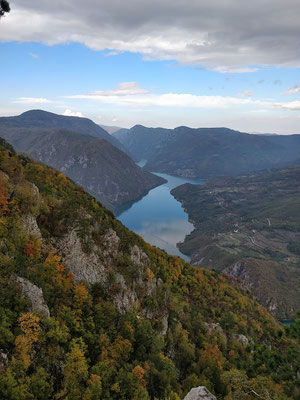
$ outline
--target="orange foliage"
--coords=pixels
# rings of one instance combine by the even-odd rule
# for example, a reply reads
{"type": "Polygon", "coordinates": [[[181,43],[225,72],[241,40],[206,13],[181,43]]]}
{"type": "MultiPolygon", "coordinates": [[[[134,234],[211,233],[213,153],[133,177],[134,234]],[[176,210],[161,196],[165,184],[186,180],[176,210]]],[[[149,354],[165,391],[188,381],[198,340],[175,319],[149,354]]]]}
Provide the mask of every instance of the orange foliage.
{"type": "Polygon", "coordinates": [[[47,272],[54,280],[58,285],[63,287],[64,290],[69,290],[72,288],[74,281],[74,277],[71,271],[67,272],[66,273],[66,268],[64,264],[59,261],[61,261],[61,257],[60,257],[53,251],[51,252],[50,252],[44,263],[44,267],[47,272]]]}
{"type": "Polygon", "coordinates": [[[143,387],[147,386],[146,385],[146,382],[144,378],[145,372],[145,371],[140,365],[136,365],[138,366],[134,367],[132,371],[133,375],[135,375],[143,387]]]}
{"type": "Polygon", "coordinates": [[[37,243],[36,243],[31,240],[29,240],[26,244],[24,250],[23,250],[25,255],[29,257],[34,257],[36,254],[38,250],[38,246],[37,243]]]}
{"type": "Polygon", "coordinates": [[[150,369],[150,367],[147,361],[144,363],[144,367],[143,367],[145,371],[145,373],[149,373],[150,369]]]}
{"type": "Polygon", "coordinates": [[[60,173],[58,176],[61,180],[61,184],[64,185],[68,185],[69,182],[67,178],[64,174],[60,173]]]}
{"type": "Polygon", "coordinates": [[[217,365],[219,369],[222,369],[222,365],[224,360],[221,352],[218,346],[219,345],[206,344],[204,349],[200,350],[200,356],[201,364],[205,366],[206,367],[210,367],[214,365],[217,365]]]}
{"type": "Polygon", "coordinates": [[[7,211],[8,207],[7,196],[7,190],[6,183],[3,178],[4,177],[0,176],[0,209],[3,211],[7,211]]]}
{"type": "Polygon", "coordinates": [[[230,360],[231,359],[233,359],[235,355],[235,351],[234,350],[230,350],[229,353],[230,360]]]}
{"type": "Polygon", "coordinates": [[[77,303],[81,306],[82,304],[87,302],[89,299],[89,294],[84,284],[78,283],[74,288],[74,298],[76,302],[77,303]]]}
{"type": "Polygon", "coordinates": [[[195,276],[198,282],[202,282],[206,280],[202,272],[200,272],[195,275],[195,276]]]}

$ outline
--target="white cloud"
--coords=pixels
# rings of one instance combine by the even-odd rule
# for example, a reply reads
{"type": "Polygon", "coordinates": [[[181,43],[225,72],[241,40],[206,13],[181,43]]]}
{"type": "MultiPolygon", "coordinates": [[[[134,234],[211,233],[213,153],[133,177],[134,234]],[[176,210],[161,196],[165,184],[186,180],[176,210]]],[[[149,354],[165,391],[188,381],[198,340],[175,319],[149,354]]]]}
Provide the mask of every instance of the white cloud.
{"type": "Polygon", "coordinates": [[[51,103],[51,101],[45,98],[41,98],[27,97],[20,97],[13,101],[13,103],[24,104],[46,104],[51,103]]]}
{"type": "Polygon", "coordinates": [[[300,111],[300,101],[293,101],[289,102],[285,102],[273,103],[272,106],[276,108],[280,108],[286,110],[296,111],[300,111]]]}
{"type": "Polygon", "coordinates": [[[32,58],[36,59],[40,58],[38,57],[40,56],[34,53],[30,52],[29,54],[32,58]]]}
{"type": "Polygon", "coordinates": [[[73,99],[83,99],[93,101],[97,101],[108,104],[115,104],[127,106],[135,106],[144,107],[151,106],[174,107],[206,108],[226,108],[234,106],[249,105],[259,105],[263,104],[261,101],[248,99],[244,99],[239,97],[221,96],[202,96],[187,94],[168,93],[159,95],[151,94],[144,96],[115,96],[83,95],[66,96],[66,98],[73,99]]]}
{"type": "MultiPolygon", "coordinates": [[[[267,112],[275,108],[285,110],[300,111],[300,101],[282,102],[275,102],[272,98],[260,100],[256,100],[252,98],[253,94],[251,90],[247,90],[235,96],[220,96],[214,95],[208,96],[185,93],[172,93],[156,94],[142,88],[135,82],[120,83],[116,89],[104,91],[96,91],[86,94],[79,94],[64,97],[73,100],[81,100],[96,104],[98,103],[116,106],[129,107],[133,110],[136,106],[141,110],[150,107],[162,107],[190,109],[203,109],[216,110],[235,109],[235,113],[239,109],[247,110],[248,113],[254,112],[259,113],[267,112]]],[[[74,113],[68,115],[77,115],[74,113]]],[[[65,111],[71,112],[69,109],[65,111]]]]}
{"type": "Polygon", "coordinates": [[[106,96],[128,96],[132,95],[145,94],[149,92],[148,90],[144,89],[143,89],[135,82],[125,82],[119,84],[116,89],[105,91],[96,91],[91,93],[92,96],[101,96],[99,97],[106,96]]]}
{"type": "Polygon", "coordinates": [[[251,97],[253,95],[253,91],[251,90],[246,90],[242,92],[237,95],[239,97],[251,97]]]}
{"type": "Polygon", "coordinates": [[[128,83],[120,83],[116,89],[105,91],[96,91],[86,94],[82,94],[67,96],[64,98],[73,99],[80,99],[99,102],[108,104],[112,104],[126,106],[134,106],[145,107],[149,106],[172,107],[206,108],[216,109],[234,107],[232,106],[258,105],[260,106],[265,103],[258,100],[253,100],[249,98],[243,98],[240,96],[235,97],[229,96],[207,96],[188,94],[176,93],[154,94],[142,88],[135,82],[130,82],[128,83]]]}
{"type": "Polygon", "coordinates": [[[80,112],[75,112],[70,109],[65,109],[65,110],[62,114],[62,115],[67,116],[73,116],[80,117],[84,117],[84,115],[80,112]]]}
{"type": "Polygon", "coordinates": [[[299,17],[300,11],[300,2],[296,0],[254,0],[247,2],[236,0],[184,1],[186,0],[130,0],[123,2],[116,0],[86,0],[83,7],[80,0],[54,0],[50,1],[24,0],[15,0],[13,10],[5,19],[1,20],[1,41],[35,41],[53,44],[72,42],[82,43],[94,50],[107,50],[109,54],[127,51],[142,54],[145,59],[176,60],[181,63],[198,65],[221,72],[238,72],[255,71],[261,66],[272,65],[290,67],[300,67],[299,39],[300,31],[299,17]]]}
{"type": "Polygon", "coordinates": [[[285,92],[286,95],[291,95],[300,93],[300,85],[296,85],[292,87],[285,92]]]}

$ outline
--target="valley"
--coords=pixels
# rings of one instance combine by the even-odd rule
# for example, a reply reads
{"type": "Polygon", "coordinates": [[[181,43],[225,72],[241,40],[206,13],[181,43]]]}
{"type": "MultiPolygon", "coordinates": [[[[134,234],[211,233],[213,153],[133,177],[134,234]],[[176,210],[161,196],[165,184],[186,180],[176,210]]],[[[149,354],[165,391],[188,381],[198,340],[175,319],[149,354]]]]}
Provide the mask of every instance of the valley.
{"type": "Polygon", "coordinates": [[[300,400],[300,79],[299,25],[300,1],[292,0],[160,1],[48,1],[0,0],[0,39],[1,73],[0,112],[0,400],[300,400]]]}
{"type": "Polygon", "coordinates": [[[185,236],[189,234],[194,228],[192,224],[188,221],[188,217],[181,205],[178,201],[174,199],[170,192],[175,187],[187,182],[195,184],[203,183],[201,179],[196,180],[176,177],[165,174],[155,174],[167,181],[167,182],[152,190],[140,200],[136,202],[127,210],[116,216],[124,225],[138,234],[145,240],[153,245],[165,250],[170,254],[179,256],[188,261],[190,258],[178,250],[177,244],[184,240],[185,236]]]}

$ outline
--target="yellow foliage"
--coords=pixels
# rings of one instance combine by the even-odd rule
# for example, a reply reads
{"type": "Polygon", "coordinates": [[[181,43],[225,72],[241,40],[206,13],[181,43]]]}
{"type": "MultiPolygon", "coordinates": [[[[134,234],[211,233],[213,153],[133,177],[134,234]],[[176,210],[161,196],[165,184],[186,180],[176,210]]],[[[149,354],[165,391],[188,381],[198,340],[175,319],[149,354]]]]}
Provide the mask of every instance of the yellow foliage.
{"type": "Polygon", "coordinates": [[[111,358],[118,364],[122,361],[126,362],[128,360],[129,356],[132,351],[132,346],[129,340],[118,337],[112,344],[109,348],[109,353],[111,358]]]}
{"type": "Polygon", "coordinates": [[[148,282],[152,282],[153,278],[154,278],[154,274],[152,270],[148,268],[145,271],[145,278],[148,282]]]}
{"type": "Polygon", "coordinates": [[[88,291],[84,284],[80,283],[74,286],[74,299],[76,303],[80,306],[88,301],[90,296],[89,295],[88,291]]]}
{"type": "Polygon", "coordinates": [[[84,400],[96,400],[101,399],[102,389],[102,381],[100,376],[95,374],[92,374],[88,382],[88,386],[84,394],[83,399],[84,400]]]}
{"type": "Polygon", "coordinates": [[[28,338],[24,335],[18,335],[15,341],[15,348],[16,358],[21,361],[24,369],[27,370],[31,364],[31,352],[32,344],[28,338]]]}
{"type": "Polygon", "coordinates": [[[26,337],[29,341],[31,343],[37,342],[40,330],[40,328],[39,324],[40,320],[39,317],[31,313],[22,313],[18,320],[20,326],[26,337]]]}

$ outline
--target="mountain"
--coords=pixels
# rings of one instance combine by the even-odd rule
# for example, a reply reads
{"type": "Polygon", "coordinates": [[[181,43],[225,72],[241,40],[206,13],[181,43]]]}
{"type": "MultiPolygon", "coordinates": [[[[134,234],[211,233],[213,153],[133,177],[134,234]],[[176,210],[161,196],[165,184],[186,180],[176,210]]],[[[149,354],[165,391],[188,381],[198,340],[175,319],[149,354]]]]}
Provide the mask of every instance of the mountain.
{"type": "Polygon", "coordinates": [[[108,142],[124,151],[123,146],[112,136],[102,128],[91,120],[86,118],[60,115],[42,110],[32,110],[25,112],[18,116],[6,117],[0,117],[0,130],[7,128],[22,128],[57,129],[63,129],[107,140],[108,142]]]}
{"type": "Polygon", "coordinates": [[[101,124],[98,125],[110,134],[112,134],[120,130],[121,128],[122,130],[122,128],[114,126],[110,126],[101,124]]]}
{"type": "MultiPolygon", "coordinates": [[[[151,189],[166,181],[139,167],[124,153],[106,140],[107,132],[102,139],[99,132],[90,120],[81,122],[81,118],[67,116],[67,121],[71,121],[70,126],[81,126],[83,130],[86,123],[95,129],[95,134],[91,135],[92,131],[88,129],[88,134],[77,133],[63,128],[57,128],[61,117],[54,114],[52,128],[45,128],[41,126],[52,125],[44,120],[52,119],[52,114],[41,112],[29,112],[17,117],[4,118],[0,119],[0,135],[14,145],[16,149],[27,153],[36,159],[41,161],[64,172],[69,177],[82,186],[106,206],[116,213],[145,194],[151,189]],[[34,120],[30,121],[30,115],[34,115],[34,120]],[[39,116],[44,117],[39,121],[39,116]],[[37,127],[32,126],[36,123],[37,127]]],[[[63,116],[62,121],[67,125],[66,121],[63,116]]]]}
{"type": "Polygon", "coordinates": [[[171,129],[157,128],[147,128],[141,125],[137,125],[130,129],[121,129],[112,135],[121,143],[122,143],[129,155],[131,155],[136,161],[145,160],[149,160],[162,150],[162,148],[166,148],[170,140],[173,135],[173,131],[171,129]]]}
{"type": "Polygon", "coordinates": [[[219,399],[239,398],[285,400],[299,398],[299,345],[300,321],[290,327],[284,328],[260,305],[237,287],[234,279],[202,268],[194,267],[146,243],[138,236],[124,227],[113,215],[60,172],[16,154],[10,145],[0,140],[0,266],[0,398],[7,400],[71,399],[118,400],[182,399],[193,387],[204,386],[219,399]]]}
{"type": "Polygon", "coordinates": [[[252,171],[261,170],[282,165],[299,157],[300,147],[300,135],[281,135],[269,136],[253,135],[224,128],[204,128],[194,129],[182,126],[174,129],[148,128],[139,125],[127,130],[123,130],[116,132],[115,136],[136,160],[144,159],[148,161],[145,166],[148,170],[168,174],[193,178],[206,178],[218,176],[233,176],[247,174],[252,171]]]}
{"type": "Polygon", "coordinates": [[[185,184],[172,190],[172,195],[182,203],[195,227],[194,231],[178,246],[182,252],[191,255],[191,263],[225,272],[241,279],[242,285],[252,291],[257,299],[263,304],[279,319],[295,318],[296,310],[300,308],[300,248],[299,244],[300,232],[300,167],[294,168],[261,172],[247,177],[231,178],[221,178],[210,181],[203,185],[195,185],[185,184]]]}

